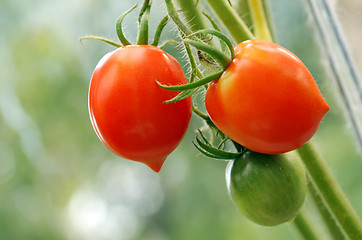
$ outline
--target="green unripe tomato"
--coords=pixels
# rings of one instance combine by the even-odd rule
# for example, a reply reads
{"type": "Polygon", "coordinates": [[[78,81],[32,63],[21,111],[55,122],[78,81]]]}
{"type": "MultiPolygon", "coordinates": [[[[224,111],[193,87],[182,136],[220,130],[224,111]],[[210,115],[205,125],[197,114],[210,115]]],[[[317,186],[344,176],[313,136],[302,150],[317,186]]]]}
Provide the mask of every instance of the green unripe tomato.
{"type": "Polygon", "coordinates": [[[258,224],[266,226],[273,226],[281,224],[294,219],[303,204],[306,195],[307,187],[307,179],[305,169],[301,160],[297,154],[293,152],[275,155],[262,154],[251,151],[248,151],[239,158],[229,163],[226,172],[226,177],[228,189],[231,197],[238,209],[249,219],[258,224]]]}

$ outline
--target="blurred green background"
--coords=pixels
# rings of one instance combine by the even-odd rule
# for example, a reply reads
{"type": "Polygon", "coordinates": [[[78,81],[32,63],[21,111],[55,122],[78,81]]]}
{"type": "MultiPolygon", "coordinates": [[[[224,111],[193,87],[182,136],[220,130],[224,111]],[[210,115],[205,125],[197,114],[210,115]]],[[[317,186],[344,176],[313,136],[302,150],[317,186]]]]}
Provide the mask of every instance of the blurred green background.
{"type": "MultiPolygon", "coordinates": [[[[183,142],[169,157],[159,175],[153,172],[144,165],[116,157],[101,144],[93,130],[88,116],[87,99],[88,84],[95,65],[102,56],[113,48],[97,41],[78,42],[79,37],[90,34],[101,35],[116,40],[114,22],[120,14],[131,7],[137,1],[53,0],[41,0],[25,1],[1,0],[0,5],[0,172],[0,239],[9,240],[74,239],[101,240],[105,239],[134,240],[138,239],[157,240],[181,240],[206,239],[210,240],[269,239],[299,239],[299,234],[290,223],[271,228],[258,226],[245,219],[234,207],[227,193],[224,173],[227,162],[212,160],[202,156],[193,148],[194,131],[203,125],[195,116],[183,142]]],[[[351,120],[347,112],[342,93],[335,78],[335,74],[328,61],[329,54],[326,50],[307,1],[270,0],[277,41],[291,50],[305,62],[315,77],[331,108],[314,139],[335,175],[360,216],[362,216],[362,158],[351,120]]],[[[361,72],[362,54],[358,46],[362,39],[357,22],[362,22],[362,5],[359,0],[335,2],[334,9],[339,17],[357,69],[361,72]]],[[[151,16],[151,29],[155,29],[157,23],[167,13],[162,0],[154,0],[151,16]]],[[[132,41],[136,38],[136,14],[131,14],[125,21],[125,32],[132,41]]],[[[317,224],[321,222],[308,198],[305,206],[317,224]]],[[[169,46],[166,50],[183,62],[183,51],[169,46]]],[[[170,25],[162,38],[177,38],[175,27],[170,25]]],[[[354,113],[362,112],[361,105],[355,104],[353,108],[354,113]]],[[[343,58],[338,58],[341,62],[338,66],[346,65],[343,58]]],[[[321,237],[324,230],[320,224],[321,237]]]]}

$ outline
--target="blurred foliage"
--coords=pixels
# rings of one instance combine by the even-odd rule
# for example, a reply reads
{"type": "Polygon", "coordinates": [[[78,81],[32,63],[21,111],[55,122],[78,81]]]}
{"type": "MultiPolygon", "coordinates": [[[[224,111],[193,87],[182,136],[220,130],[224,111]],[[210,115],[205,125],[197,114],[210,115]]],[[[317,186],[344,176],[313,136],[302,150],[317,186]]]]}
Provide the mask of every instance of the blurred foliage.
{"type": "MultiPolygon", "coordinates": [[[[114,24],[119,14],[132,6],[135,1],[55,0],[16,1],[4,0],[0,2],[0,24],[2,32],[0,39],[0,164],[0,239],[14,240],[67,239],[146,239],[150,240],[235,239],[295,239],[298,233],[288,224],[272,228],[260,227],[245,219],[232,204],[226,189],[224,175],[226,163],[205,158],[193,148],[194,130],[203,125],[195,116],[183,142],[170,156],[159,174],[151,172],[146,166],[116,157],[102,145],[93,131],[88,115],[87,102],[88,86],[92,71],[101,56],[112,49],[100,42],[86,41],[82,45],[77,39],[83,35],[96,34],[116,39],[114,24]]],[[[278,41],[298,55],[307,65],[315,76],[332,109],[327,115],[315,139],[341,184],[360,215],[362,215],[362,190],[360,186],[362,163],[348,120],[344,115],[338,89],[326,61],[327,54],[323,50],[305,1],[293,1],[279,0],[271,1],[272,15],[278,41]]],[[[166,13],[161,0],[155,1],[151,16],[151,29],[155,28],[158,22],[166,13]]],[[[136,39],[135,27],[136,13],[125,20],[126,35],[131,39],[136,39]]],[[[167,47],[168,51],[183,62],[183,53],[179,48],[167,47]]],[[[168,37],[177,38],[175,27],[167,26],[168,37]]],[[[308,201],[305,207],[313,214],[314,208],[308,201]]]]}

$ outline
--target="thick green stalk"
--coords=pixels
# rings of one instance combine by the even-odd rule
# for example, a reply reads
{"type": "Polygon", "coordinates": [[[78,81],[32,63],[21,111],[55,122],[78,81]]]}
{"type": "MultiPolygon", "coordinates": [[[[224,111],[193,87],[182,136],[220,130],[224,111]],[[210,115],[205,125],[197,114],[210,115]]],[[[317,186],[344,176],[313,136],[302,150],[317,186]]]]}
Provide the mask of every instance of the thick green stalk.
{"type": "Polygon", "coordinates": [[[221,20],[232,36],[235,40],[235,41],[239,43],[245,40],[251,39],[255,37],[254,36],[248,27],[237,13],[230,5],[227,0],[207,0],[209,4],[221,20]]]}
{"type": "Polygon", "coordinates": [[[212,57],[221,65],[224,70],[228,67],[231,61],[231,59],[224,54],[224,53],[213,47],[205,43],[189,39],[185,39],[184,42],[194,46],[195,47],[199,50],[208,54],[212,57]]]}
{"type": "Polygon", "coordinates": [[[331,210],[342,227],[350,239],[354,240],[355,239],[362,239],[362,223],[360,219],[354,210],[351,204],[338,184],[332,173],[312,142],[309,142],[302,147],[297,150],[301,157],[304,163],[307,168],[309,173],[322,195],[324,199],[329,206],[331,210]]]}
{"type": "MultiPolygon", "coordinates": [[[[148,40],[149,26],[148,26],[150,11],[151,5],[148,5],[142,13],[142,15],[140,16],[139,33],[137,41],[137,45],[148,45],[148,40]]],[[[146,0],[145,3],[147,2],[146,0]]]]}
{"type": "Polygon", "coordinates": [[[188,24],[189,27],[190,25],[191,30],[196,31],[202,29],[206,29],[207,27],[204,21],[203,20],[203,16],[198,6],[195,6],[195,1],[193,0],[178,0],[178,2],[182,10],[182,12],[185,17],[188,24]]]}
{"type": "Polygon", "coordinates": [[[248,4],[248,0],[239,0],[234,3],[234,7],[236,10],[238,14],[243,20],[247,26],[251,26],[253,25],[250,13],[249,5],[248,4]]]}
{"type": "Polygon", "coordinates": [[[165,0],[166,5],[169,16],[179,29],[183,34],[187,36],[192,34],[192,32],[181,20],[178,13],[172,0],[165,0]]]}
{"type": "Polygon", "coordinates": [[[272,38],[275,42],[276,41],[273,21],[272,20],[271,5],[269,0],[262,0],[262,5],[264,9],[264,13],[266,20],[266,21],[268,25],[269,31],[271,35],[271,40],[272,38]]]}
{"type": "Polygon", "coordinates": [[[264,12],[262,0],[248,0],[252,18],[253,20],[256,38],[265,40],[270,41],[272,41],[272,36],[269,30],[267,19],[264,12]]]}
{"type": "Polygon", "coordinates": [[[293,222],[295,226],[298,230],[302,236],[305,240],[318,240],[318,232],[311,223],[310,219],[309,218],[303,210],[301,210],[299,214],[296,217],[293,222]]]}
{"type": "Polygon", "coordinates": [[[327,227],[332,238],[333,239],[338,240],[342,239],[346,239],[346,235],[345,234],[341,228],[341,226],[337,223],[335,218],[331,211],[326,204],[323,199],[313,180],[311,178],[308,185],[310,195],[311,195],[314,201],[315,205],[316,205],[323,220],[327,227]]]}

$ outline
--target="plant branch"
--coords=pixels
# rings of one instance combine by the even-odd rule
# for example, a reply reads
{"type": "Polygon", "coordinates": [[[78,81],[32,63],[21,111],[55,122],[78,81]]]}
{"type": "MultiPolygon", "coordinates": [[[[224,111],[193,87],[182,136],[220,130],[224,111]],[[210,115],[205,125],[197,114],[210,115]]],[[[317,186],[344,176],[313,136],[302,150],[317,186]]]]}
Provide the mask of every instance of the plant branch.
{"type": "Polygon", "coordinates": [[[295,226],[299,231],[302,236],[305,240],[318,240],[318,232],[315,228],[313,224],[312,226],[309,216],[307,216],[303,209],[302,209],[296,217],[293,222],[295,226]]]}
{"type": "Polygon", "coordinates": [[[207,28],[205,23],[204,23],[201,11],[200,11],[198,6],[195,4],[194,0],[178,0],[178,2],[182,10],[182,12],[185,17],[187,22],[191,29],[191,30],[196,31],[198,30],[207,28]]]}
{"type": "Polygon", "coordinates": [[[172,0],[165,0],[166,5],[169,16],[179,29],[183,34],[188,35],[192,34],[192,31],[185,25],[184,25],[179,16],[176,9],[174,4],[172,0]]]}
{"type": "Polygon", "coordinates": [[[207,0],[209,4],[221,20],[230,33],[237,43],[239,43],[245,40],[255,38],[253,34],[241,18],[233,8],[232,8],[227,0],[207,0]]]}
{"type": "Polygon", "coordinates": [[[309,142],[302,147],[297,150],[301,157],[304,163],[307,168],[309,173],[322,195],[324,199],[329,206],[331,210],[342,227],[351,240],[362,239],[362,223],[360,219],[354,210],[351,204],[338,184],[332,173],[312,142],[309,142]]]}
{"type": "Polygon", "coordinates": [[[315,185],[314,181],[311,178],[308,185],[309,193],[310,193],[315,204],[318,209],[321,216],[329,231],[332,238],[336,240],[345,239],[346,239],[346,236],[341,227],[336,221],[336,220],[330,209],[322,197],[321,194],[315,185]]]}
{"type": "Polygon", "coordinates": [[[272,41],[272,36],[270,32],[266,16],[265,15],[263,7],[263,4],[261,0],[248,0],[249,5],[253,22],[255,31],[256,38],[265,40],[270,41],[272,41]]]}

